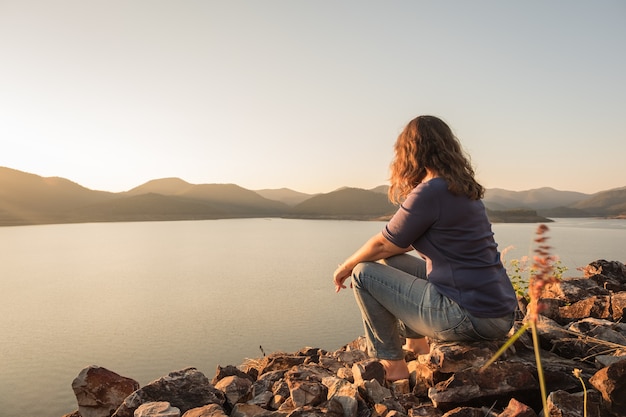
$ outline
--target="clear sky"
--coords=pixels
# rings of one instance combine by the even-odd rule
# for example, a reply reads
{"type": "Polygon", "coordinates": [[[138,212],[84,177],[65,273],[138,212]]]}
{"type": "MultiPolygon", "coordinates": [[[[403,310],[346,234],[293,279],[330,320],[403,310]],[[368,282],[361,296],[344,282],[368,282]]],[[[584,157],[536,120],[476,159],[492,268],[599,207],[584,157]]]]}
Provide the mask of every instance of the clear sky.
{"type": "Polygon", "coordinates": [[[308,193],[327,192],[343,186],[370,188],[387,183],[394,141],[406,122],[420,114],[433,114],[447,120],[471,156],[480,182],[488,188],[526,190],[545,186],[588,193],[626,186],[626,2],[622,0],[432,1],[251,0],[247,1],[127,0],[0,0],[0,165],[44,176],[62,176],[91,189],[122,192],[155,178],[178,177],[192,183],[234,183],[249,189],[286,188],[308,193]]]}

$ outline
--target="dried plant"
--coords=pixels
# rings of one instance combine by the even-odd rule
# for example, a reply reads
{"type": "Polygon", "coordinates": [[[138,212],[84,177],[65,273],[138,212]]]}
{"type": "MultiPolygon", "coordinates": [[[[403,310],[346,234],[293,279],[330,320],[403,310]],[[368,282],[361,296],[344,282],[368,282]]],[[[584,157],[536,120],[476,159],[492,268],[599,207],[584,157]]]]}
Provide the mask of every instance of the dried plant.
{"type": "Polygon", "coordinates": [[[524,332],[530,329],[532,333],[533,347],[536,362],[543,407],[544,411],[544,415],[547,415],[547,396],[543,371],[541,364],[539,341],[537,331],[537,325],[538,315],[541,311],[543,307],[540,302],[541,296],[544,288],[549,284],[558,281],[560,274],[555,273],[555,263],[559,260],[551,254],[551,248],[547,243],[548,238],[545,233],[550,229],[544,224],[540,224],[536,232],[536,237],[534,240],[538,247],[534,250],[533,263],[531,268],[531,272],[528,282],[528,296],[530,301],[525,319],[522,326],[498,351],[486,364],[481,367],[481,372],[498,359],[524,332]]]}

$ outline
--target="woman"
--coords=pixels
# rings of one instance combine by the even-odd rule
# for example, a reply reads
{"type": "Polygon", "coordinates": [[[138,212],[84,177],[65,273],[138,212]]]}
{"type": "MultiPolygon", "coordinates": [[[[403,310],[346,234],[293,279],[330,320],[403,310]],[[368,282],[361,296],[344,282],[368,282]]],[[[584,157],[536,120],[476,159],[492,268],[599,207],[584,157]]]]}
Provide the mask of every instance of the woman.
{"type": "Polygon", "coordinates": [[[400,331],[406,339],[405,349],[421,354],[430,351],[426,337],[442,341],[475,341],[500,339],[506,335],[512,326],[517,303],[515,293],[501,261],[482,199],[485,189],[474,179],[474,172],[457,139],[444,121],[432,116],[419,116],[407,124],[395,143],[395,156],[392,162],[389,195],[391,201],[400,204],[399,209],[381,232],[375,235],[336,269],[334,279],[337,293],[346,287],[344,283],[349,277],[363,318],[369,355],[379,359],[386,371],[386,378],[391,381],[408,378],[409,374],[404,355],[400,331]],[[405,254],[414,248],[420,257],[405,254]]]}

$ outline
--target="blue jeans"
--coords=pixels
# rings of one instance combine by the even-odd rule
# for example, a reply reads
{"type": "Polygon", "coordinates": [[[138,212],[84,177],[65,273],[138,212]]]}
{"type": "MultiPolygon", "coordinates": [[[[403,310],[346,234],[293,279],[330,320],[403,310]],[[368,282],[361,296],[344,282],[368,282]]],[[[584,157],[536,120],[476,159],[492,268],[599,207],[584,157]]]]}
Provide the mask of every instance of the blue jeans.
{"type": "Polygon", "coordinates": [[[439,293],[435,287],[426,280],[426,266],[423,260],[414,256],[403,254],[378,262],[364,262],[357,265],[352,272],[352,281],[355,297],[362,314],[369,354],[380,359],[397,360],[404,358],[401,337],[416,338],[428,337],[435,340],[446,341],[470,341],[495,340],[503,338],[513,325],[514,314],[499,318],[478,318],[473,316],[455,302],[439,293]]]}

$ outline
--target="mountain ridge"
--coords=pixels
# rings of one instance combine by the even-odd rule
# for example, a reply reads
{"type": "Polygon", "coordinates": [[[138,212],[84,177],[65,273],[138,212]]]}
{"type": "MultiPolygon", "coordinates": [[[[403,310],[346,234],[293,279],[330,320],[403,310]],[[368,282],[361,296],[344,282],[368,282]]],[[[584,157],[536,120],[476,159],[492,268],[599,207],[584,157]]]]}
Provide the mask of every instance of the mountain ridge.
{"type": "MultiPolygon", "coordinates": [[[[191,220],[242,217],[271,217],[368,220],[389,218],[397,208],[387,200],[388,186],[382,185],[369,190],[351,187],[342,187],[328,193],[308,194],[285,188],[277,189],[249,190],[234,184],[192,184],[174,176],[152,180],[126,191],[117,193],[92,190],[70,180],[59,177],[44,177],[6,167],[0,167],[0,225],[118,221],[191,220]]],[[[545,217],[626,217],[626,186],[591,194],[556,190],[548,186],[537,189],[524,191],[512,191],[500,189],[487,189],[484,202],[493,221],[531,222],[551,221],[545,217]]]]}

